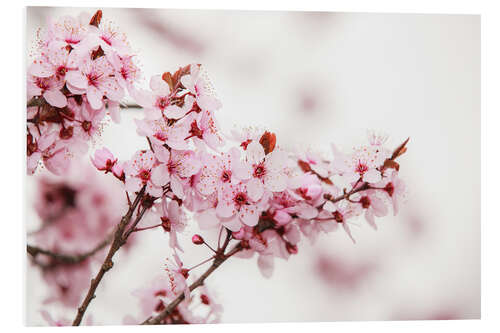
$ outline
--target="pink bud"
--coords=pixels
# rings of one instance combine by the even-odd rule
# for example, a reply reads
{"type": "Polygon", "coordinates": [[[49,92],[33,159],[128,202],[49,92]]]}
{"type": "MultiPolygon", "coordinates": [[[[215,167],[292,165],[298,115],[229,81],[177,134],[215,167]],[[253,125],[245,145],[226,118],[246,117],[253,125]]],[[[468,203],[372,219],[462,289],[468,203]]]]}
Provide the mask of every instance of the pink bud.
{"type": "Polygon", "coordinates": [[[196,234],[192,236],[192,242],[197,245],[200,245],[204,243],[204,240],[200,235],[196,234]]]}
{"type": "Polygon", "coordinates": [[[116,163],[112,168],[112,172],[114,176],[123,181],[125,180],[125,176],[123,168],[123,165],[120,163],[116,163]]]}
{"type": "Polygon", "coordinates": [[[103,148],[95,151],[94,158],[90,158],[93,164],[97,169],[101,171],[110,172],[115,164],[117,160],[113,155],[106,147],[103,148]]]}

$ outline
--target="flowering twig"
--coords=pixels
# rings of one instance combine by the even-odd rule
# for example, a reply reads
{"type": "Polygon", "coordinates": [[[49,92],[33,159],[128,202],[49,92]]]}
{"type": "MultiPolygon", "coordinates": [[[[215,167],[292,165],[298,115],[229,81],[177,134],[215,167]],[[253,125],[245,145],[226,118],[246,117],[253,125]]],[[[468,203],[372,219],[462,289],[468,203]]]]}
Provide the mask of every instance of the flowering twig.
{"type": "MultiPolygon", "coordinates": [[[[211,265],[198,279],[189,286],[189,290],[192,291],[199,287],[203,285],[205,280],[209,276],[224,262],[229,258],[235,254],[243,249],[241,242],[239,242],[235,247],[226,254],[216,256],[211,265]]],[[[149,318],[142,323],[142,325],[158,325],[185,299],[185,294],[181,293],[177,298],[170,303],[164,310],[157,315],[149,318]]],[[[224,248],[221,249],[224,250],[224,248]]]]}
{"type": "MultiPolygon", "coordinates": [[[[77,314],[71,325],[76,326],[80,324],[85,312],[93,298],[95,298],[95,292],[99,284],[106,272],[110,270],[113,266],[113,262],[112,259],[114,255],[126,241],[126,238],[122,237],[124,236],[125,229],[130,222],[135,209],[143,197],[145,192],[145,187],[143,187],[136,197],[133,203],[121,220],[117,227],[113,237],[113,241],[110,247],[107,255],[96,277],[92,279],[89,289],[84,300],[78,309],[77,314]]],[[[144,208],[142,213],[136,221],[138,222],[144,213],[144,208]]]]}

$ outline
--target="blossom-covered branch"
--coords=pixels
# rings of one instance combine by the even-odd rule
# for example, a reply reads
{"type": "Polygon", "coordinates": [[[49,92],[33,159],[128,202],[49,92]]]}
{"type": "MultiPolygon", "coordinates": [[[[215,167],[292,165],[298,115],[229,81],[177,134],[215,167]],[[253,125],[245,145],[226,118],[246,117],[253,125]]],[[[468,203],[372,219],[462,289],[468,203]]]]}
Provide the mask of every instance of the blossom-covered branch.
{"type": "MultiPolygon", "coordinates": [[[[276,135],[268,129],[246,127],[227,132],[220,128],[217,117],[222,107],[204,67],[196,63],[150,77],[149,88],[139,87],[140,72],[126,36],[102,21],[102,12],[98,11],[93,17],[65,17],[50,24],[48,31],[39,42],[40,54],[28,68],[28,92],[27,143],[28,173],[33,174],[41,163],[52,173],[62,175],[68,172],[71,160],[87,153],[87,143],[100,134],[108,114],[117,123],[126,91],[139,107],[142,118],[135,120],[137,134],[145,138],[149,148],[136,151],[129,159],[119,161],[110,149],[103,147],[91,155],[91,162],[97,170],[109,175],[120,185],[129,205],[128,210],[114,229],[113,239],[98,273],[93,279],[72,323],[79,326],[104,275],[113,265],[113,257],[133,233],[161,228],[168,236],[173,255],[167,259],[166,276],[155,279],[148,287],[137,291],[147,324],[195,323],[219,321],[221,309],[204,285],[206,279],[229,257],[250,258],[256,254],[258,267],[266,279],[272,275],[275,258],[288,259],[299,252],[301,237],[314,242],[319,234],[332,232],[341,226],[354,242],[349,225],[362,214],[371,227],[378,228],[375,219],[388,215],[390,205],[395,215],[398,211],[399,203],[405,195],[405,185],[399,177],[400,164],[396,161],[407,149],[408,138],[393,151],[387,147],[388,136],[369,130],[366,142],[346,151],[332,144],[329,154],[312,150],[294,151],[282,149],[276,135]],[[191,222],[196,222],[201,233],[219,230],[219,237],[226,235],[222,245],[210,246],[198,232],[192,238],[192,244],[206,246],[210,257],[190,268],[185,267],[179,255],[187,250],[177,237],[191,222]],[[195,296],[197,292],[207,311],[205,316],[195,315],[195,296]],[[197,279],[192,272],[208,262],[210,267],[197,279]],[[149,226],[139,225],[146,213],[155,223],[149,226]],[[226,253],[232,241],[237,243],[226,253]]],[[[65,207],[74,207],[74,194],[64,188],[58,190],[65,207]]],[[[127,317],[127,323],[142,323],[132,317],[127,317]]]]}

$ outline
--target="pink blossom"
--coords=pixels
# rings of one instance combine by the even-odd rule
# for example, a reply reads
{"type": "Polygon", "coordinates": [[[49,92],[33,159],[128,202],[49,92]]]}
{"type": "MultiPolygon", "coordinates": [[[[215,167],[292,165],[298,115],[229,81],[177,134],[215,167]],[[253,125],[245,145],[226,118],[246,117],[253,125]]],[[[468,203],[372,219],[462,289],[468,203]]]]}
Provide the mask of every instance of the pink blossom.
{"type": "Polygon", "coordinates": [[[196,187],[201,194],[205,195],[209,195],[213,193],[224,184],[236,182],[240,179],[242,180],[249,177],[245,175],[246,171],[241,161],[241,154],[238,148],[232,147],[227,153],[221,152],[220,155],[204,154],[202,156],[202,162],[203,164],[196,187]]]}
{"type": "Polygon", "coordinates": [[[137,127],[137,133],[142,136],[147,136],[154,145],[158,145],[160,146],[165,144],[174,149],[183,150],[189,147],[185,139],[189,134],[188,124],[184,122],[177,122],[170,125],[162,118],[155,120],[135,120],[137,127]]]}
{"type": "Polygon", "coordinates": [[[45,37],[47,41],[59,41],[63,42],[72,47],[75,47],[84,39],[88,32],[90,18],[83,13],[79,17],[65,16],[61,17],[57,20],[53,20],[49,21],[48,31],[45,37]]]}
{"type": "Polygon", "coordinates": [[[149,150],[143,150],[135,153],[131,160],[126,162],[123,167],[125,175],[125,186],[127,191],[131,193],[137,192],[144,186],[146,186],[146,192],[155,197],[160,197],[162,194],[162,189],[160,184],[164,179],[165,183],[168,179],[156,177],[158,176],[153,177],[152,174],[157,174],[157,170],[160,166],[153,167],[156,160],[154,154],[149,150]]]}
{"type": "Polygon", "coordinates": [[[209,111],[215,111],[221,107],[221,103],[216,98],[212,96],[212,89],[210,84],[203,76],[203,72],[199,65],[194,64],[190,64],[190,74],[186,75],[181,78],[181,82],[183,86],[191,92],[196,98],[196,102],[202,110],[209,111]]]}
{"type": "Polygon", "coordinates": [[[383,191],[392,203],[393,207],[393,212],[395,216],[398,212],[400,201],[405,197],[406,193],[406,186],[404,182],[399,178],[397,171],[393,171],[390,177],[385,178],[376,186],[379,188],[383,188],[383,191]]]}
{"type": "Polygon", "coordinates": [[[223,185],[218,194],[218,199],[219,201],[216,208],[216,212],[223,225],[233,231],[236,231],[240,229],[242,223],[249,226],[255,226],[258,222],[260,214],[262,211],[262,203],[257,202],[262,198],[262,193],[255,192],[244,183],[242,182],[235,184],[227,184],[223,185]]]}
{"type": "Polygon", "coordinates": [[[167,273],[169,281],[169,285],[167,291],[167,297],[175,297],[184,292],[186,299],[189,299],[190,292],[186,280],[188,276],[188,270],[183,267],[183,264],[178,255],[174,252],[173,259],[167,258],[167,260],[165,269],[167,273]]]}
{"type": "Polygon", "coordinates": [[[352,200],[357,201],[365,211],[365,218],[370,226],[377,230],[375,222],[374,217],[381,217],[386,216],[388,212],[387,207],[382,199],[378,197],[376,191],[372,190],[368,190],[361,193],[359,193],[352,196],[352,200]]]}
{"type": "Polygon", "coordinates": [[[177,201],[171,200],[167,205],[167,200],[164,198],[162,198],[161,205],[162,217],[161,215],[162,226],[165,231],[169,233],[170,239],[170,244],[171,248],[176,248],[183,251],[178,242],[177,233],[183,232],[187,224],[187,218],[183,209],[179,205],[177,201]]]}
{"type": "Polygon", "coordinates": [[[216,151],[224,144],[224,140],[219,131],[219,127],[216,119],[213,115],[212,111],[207,110],[199,114],[195,113],[191,113],[190,116],[186,118],[186,122],[190,124],[189,135],[187,138],[193,138],[198,145],[205,144],[212,149],[216,151]]]}
{"type": "Polygon", "coordinates": [[[105,147],[101,148],[103,149],[96,150],[95,155],[94,153],[94,158],[90,158],[93,164],[97,169],[101,171],[105,171],[107,173],[113,170],[114,167],[117,161],[117,160],[111,152],[105,147]]]}
{"type": "Polygon", "coordinates": [[[155,154],[157,158],[161,163],[156,169],[153,174],[153,181],[157,184],[163,183],[167,180],[170,180],[170,187],[172,191],[177,197],[182,198],[185,196],[184,191],[184,182],[199,171],[201,167],[201,163],[194,152],[189,150],[174,150],[168,151],[164,146],[156,146],[155,150],[155,154]]]}
{"type": "Polygon", "coordinates": [[[266,155],[261,144],[253,140],[248,146],[246,150],[246,161],[249,166],[250,179],[248,186],[257,193],[262,193],[266,190],[277,192],[283,191],[286,187],[287,183],[287,177],[284,168],[286,166],[287,158],[286,154],[284,151],[277,149],[266,155]]]}
{"type": "Polygon", "coordinates": [[[89,103],[93,109],[100,109],[103,104],[102,100],[104,96],[113,101],[120,101],[124,96],[123,88],[118,83],[114,75],[114,69],[105,56],[101,56],[94,60],[92,60],[88,57],[82,59],[78,71],[71,71],[66,74],[67,85],[69,90],[76,94],[86,93],[89,103]]]}
{"type": "Polygon", "coordinates": [[[65,95],[61,92],[64,82],[58,79],[54,76],[50,77],[44,77],[28,76],[28,82],[27,86],[28,100],[35,96],[43,96],[44,98],[50,105],[61,108],[67,105],[67,99],[65,95]]]}

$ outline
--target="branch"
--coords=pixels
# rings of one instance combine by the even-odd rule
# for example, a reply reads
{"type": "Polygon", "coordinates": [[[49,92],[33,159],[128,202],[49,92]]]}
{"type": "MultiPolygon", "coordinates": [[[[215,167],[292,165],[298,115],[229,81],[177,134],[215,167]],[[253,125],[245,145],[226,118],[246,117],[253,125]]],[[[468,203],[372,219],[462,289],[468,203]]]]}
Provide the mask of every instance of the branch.
{"type": "Polygon", "coordinates": [[[350,199],[348,198],[355,193],[360,192],[367,190],[371,188],[368,183],[364,182],[361,186],[353,188],[351,191],[347,192],[340,196],[335,198],[328,194],[325,194],[324,198],[327,200],[331,201],[333,203],[346,199],[350,199]]]}
{"type": "MultiPolygon", "coordinates": [[[[242,243],[240,242],[230,251],[224,255],[216,256],[211,266],[193,283],[189,286],[189,290],[192,291],[204,284],[205,279],[213,273],[222,263],[235,254],[243,249],[242,243]]],[[[175,299],[161,312],[155,316],[147,319],[140,325],[158,325],[185,299],[184,292],[175,299]]],[[[349,192],[345,193],[343,195],[336,198],[325,198],[329,201],[336,202],[349,198],[349,196],[355,193],[370,189],[369,183],[363,183],[360,187],[354,188],[349,192]]],[[[227,230],[226,238],[224,244],[220,250],[222,254],[228,245],[231,238],[231,233],[227,230]]],[[[260,232],[270,227],[268,224],[260,232]]]]}
{"type": "Polygon", "coordinates": [[[81,254],[77,254],[73,255],[53,252],[39,247],[27,244],[27,253],[31,255],[34,259],[39,254],[47,256],[53,259],[57,262],[63,264],[76,264],[81,262],[92,256],[101,250],[110,243],[113,238],[113,234],[111,234],[102,241],[95,247],[89,251],[81,254]]]}
{"type": "MultiPolygon", "coordinates": [[[[203,285],[206,278],[212,274],[220,265],[233,255],[242,250],[243,248],[240,242],[230,251],[225,255],[218,257],[216,257],[211,266],[193,283],[188,287],[191,292],[197,288],[203,285]]],[[[164,310],[157,315],[153,317],[151,317],[144,321],[141,325],[156,325],[160,324],[185,298],[184,293],[181,293],[177,298],[170,303],[164,310]]]]}
{"type": "Polygon", "coordinates": [[[84,314],[90,303],[95,297],[95,292],[104,275],[113,267],[113,263],[112,259],[115,254],[126,241],[123,237],[123,234],[132,217],[134,211],[143,197],[145,192],[145,185],[138,194],[127,212],[122,218],[120,222],[117,226],[114,234],[112,243],[110,247],[107,255],[100,269],[95,278],[92,279],[89,289],[84,300],[78,309],[77,314],[72,324],[74,326],[78,326],[83,318],[84,314]]]}
{"type": "MultiPolygon", "coordinates": [[[[39,96],[37,97],[32,97],[27,103],[27,107],[36,107],[40,106],[49,105],[48,104],[43,97],[39,96]]],[[[129,103],[127,104],[120,104],[121,107],[125,109],[140,109],[143,107],[135,103],[129,103]]],[[[30,119],[27,120],[30,121],[30,119]]]]}

